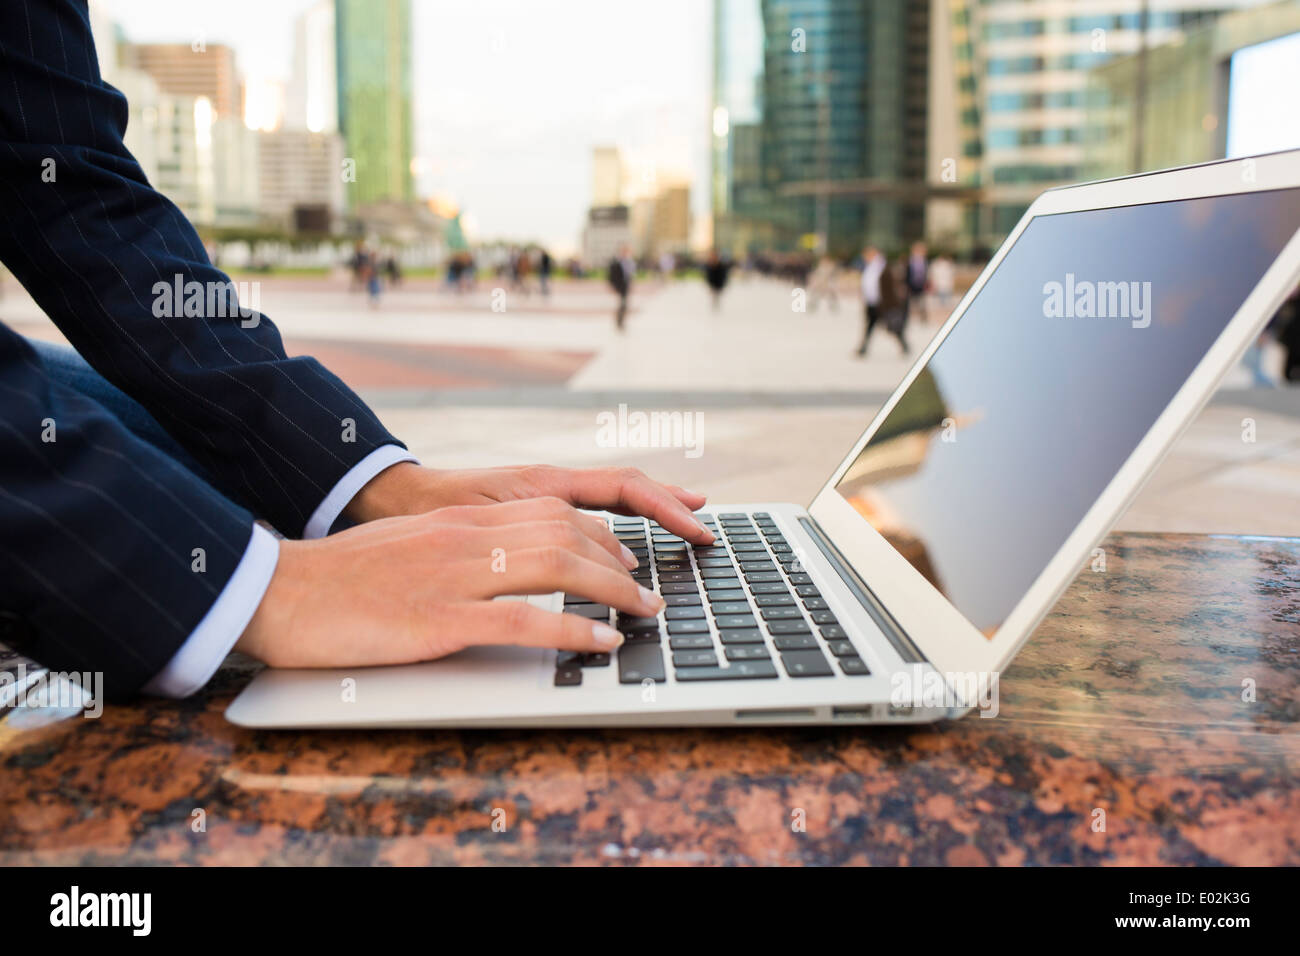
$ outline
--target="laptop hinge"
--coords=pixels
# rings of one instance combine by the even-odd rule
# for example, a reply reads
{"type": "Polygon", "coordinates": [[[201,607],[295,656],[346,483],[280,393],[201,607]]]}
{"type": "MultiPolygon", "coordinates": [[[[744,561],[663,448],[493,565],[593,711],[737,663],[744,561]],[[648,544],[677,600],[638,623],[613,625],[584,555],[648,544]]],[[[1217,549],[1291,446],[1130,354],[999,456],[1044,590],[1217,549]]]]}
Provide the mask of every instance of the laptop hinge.
{"type": "Polygon", "coordinates": [[[910,639],[898,623],[838,550],[812,517],[799,517],[798,520],[839,575],[847,587],[882,631],[901,658],[908,663],[928,663],[927,659],[910,639]]]}

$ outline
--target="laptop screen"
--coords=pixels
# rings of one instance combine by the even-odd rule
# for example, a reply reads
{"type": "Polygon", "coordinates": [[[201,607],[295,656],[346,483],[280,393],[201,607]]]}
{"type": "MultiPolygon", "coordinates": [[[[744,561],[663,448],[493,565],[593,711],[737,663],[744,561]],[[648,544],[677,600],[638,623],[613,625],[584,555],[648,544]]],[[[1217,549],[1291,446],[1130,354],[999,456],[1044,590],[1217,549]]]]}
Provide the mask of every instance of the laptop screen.
{"type": "Polygon", "coordinates": [[[1300,188],[1035,216],[836,486],[839,493],[985,636],[991,638],[1140,442],[1300,225],[1300,188]]]}

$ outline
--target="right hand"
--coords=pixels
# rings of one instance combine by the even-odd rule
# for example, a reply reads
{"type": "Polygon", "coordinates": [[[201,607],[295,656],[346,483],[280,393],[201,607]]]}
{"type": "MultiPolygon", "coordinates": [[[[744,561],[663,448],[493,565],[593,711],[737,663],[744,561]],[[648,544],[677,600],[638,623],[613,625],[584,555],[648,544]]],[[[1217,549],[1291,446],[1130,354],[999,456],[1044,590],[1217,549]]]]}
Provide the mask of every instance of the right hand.
{"type": "Polygon", "coordinates": [[[419,515],[377,520],[316,541],[281,541],[278,565],[263,600],[235,648],[276,667],[337,667],[399,664],[436,659],[475,644],[510,644],[606,653],[623,642],[615,629],[576,615],[548,612],[519,601],[491,601],[496,595],[572,592],[637,616],[652,616],[662,609],[664,600],[636,583],[627,571],[637,562],[600,519],[583,514],[558,498],[537,498],[498,504],[449,507],[419,515]]]}

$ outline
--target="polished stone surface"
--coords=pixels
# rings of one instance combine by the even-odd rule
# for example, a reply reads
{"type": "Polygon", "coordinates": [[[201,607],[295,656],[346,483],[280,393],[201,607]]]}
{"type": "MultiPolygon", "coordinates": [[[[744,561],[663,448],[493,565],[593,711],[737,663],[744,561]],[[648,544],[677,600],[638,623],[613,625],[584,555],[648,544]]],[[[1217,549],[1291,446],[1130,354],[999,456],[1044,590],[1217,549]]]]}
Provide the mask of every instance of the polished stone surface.
{"type": "Polygon", "coordinates": [[[927,727],[535,732],[254,732],[229,725],[221,713],[246,680],[251,666],[233,658],[204,693],[184,702],[150,700],[107,708],[98,720],[57,712],[9,709],[0,723],[0,863],[405,864],[454,863],[1299,864],[1300,848],[1300,539],[1119,533],[1105,541],[1105,571],[1085,569],[1002,679],[999,715],[927,727]]]}

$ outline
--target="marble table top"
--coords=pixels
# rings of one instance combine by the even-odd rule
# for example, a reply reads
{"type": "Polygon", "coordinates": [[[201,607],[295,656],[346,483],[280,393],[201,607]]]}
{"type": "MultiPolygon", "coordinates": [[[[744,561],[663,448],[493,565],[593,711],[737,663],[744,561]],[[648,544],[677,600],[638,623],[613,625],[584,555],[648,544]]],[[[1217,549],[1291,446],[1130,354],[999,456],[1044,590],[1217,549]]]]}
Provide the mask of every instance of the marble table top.
{"type": "MultiPolygon", "coordinates": [[[[270,732],[242,730],[221,715],[255,668],[233,656],[206,689],[185,702],[140,699],[85,720],[76,709],[9,709],[0,719],[0,862],[11,864],[602,864],[1300,864],[1300,538],[1119,533],[1106,540],[1106,571],[1084,570],[1002,678],[999,714],[928,726],[718,730],[270,732]]],[[[20,661],[10,654],[0,665],[12,671],[20,661]]]]}

